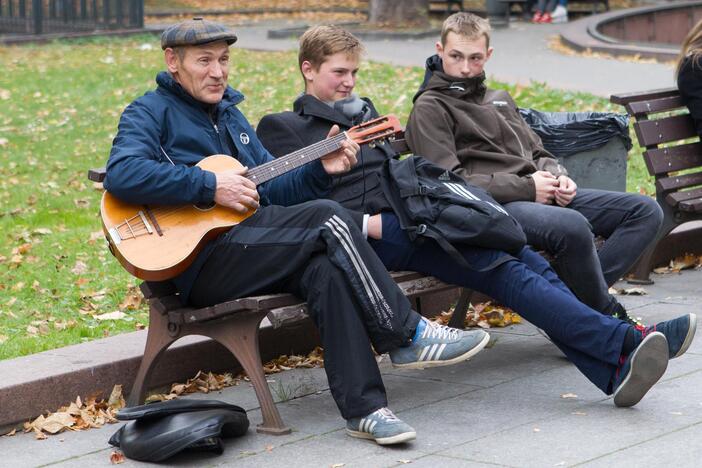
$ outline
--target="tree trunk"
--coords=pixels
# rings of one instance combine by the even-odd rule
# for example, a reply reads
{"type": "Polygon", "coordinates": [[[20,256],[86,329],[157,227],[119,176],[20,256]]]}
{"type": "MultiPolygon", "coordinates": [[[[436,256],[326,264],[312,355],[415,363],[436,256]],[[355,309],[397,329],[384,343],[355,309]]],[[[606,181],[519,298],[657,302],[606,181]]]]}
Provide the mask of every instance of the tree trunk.
{"type": "Polygon", "coordinates": [[[398,27],[407,26],[419,26],[423,27],[429,24],[428,18],[429,0],[370,0],[369,9],[369,21],[374,24],[379,24],[398,27]]]}

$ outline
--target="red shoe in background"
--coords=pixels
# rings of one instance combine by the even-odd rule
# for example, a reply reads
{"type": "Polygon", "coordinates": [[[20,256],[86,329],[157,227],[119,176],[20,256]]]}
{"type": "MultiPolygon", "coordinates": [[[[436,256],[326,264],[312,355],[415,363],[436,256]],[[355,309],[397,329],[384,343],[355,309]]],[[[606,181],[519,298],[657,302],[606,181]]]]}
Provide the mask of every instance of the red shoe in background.
{"type": "Polygon", "coordinates": [[[542,13],[538,11],[533,15],[532,19],[532,23],[540,23],[542,18],[542,13]]]}
{"type": "Polygon", "coordinates": [[[546,12],[541,17],[539,23],[552,23],[552,17],[550,13],[546,12]]]}

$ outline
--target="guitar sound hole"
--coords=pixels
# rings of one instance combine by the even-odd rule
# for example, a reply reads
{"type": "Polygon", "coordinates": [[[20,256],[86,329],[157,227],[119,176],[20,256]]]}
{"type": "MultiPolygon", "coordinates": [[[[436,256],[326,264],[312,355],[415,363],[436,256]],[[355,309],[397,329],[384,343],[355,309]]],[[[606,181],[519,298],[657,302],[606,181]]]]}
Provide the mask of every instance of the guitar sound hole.
{"type": "Polygon", "coordinates": [[[196,209],[197,209],[201,211],[207,211],[213,208],[216,204],[213,200],[212,202],[208,203],[199,203],[194,205],[196,209]]]}

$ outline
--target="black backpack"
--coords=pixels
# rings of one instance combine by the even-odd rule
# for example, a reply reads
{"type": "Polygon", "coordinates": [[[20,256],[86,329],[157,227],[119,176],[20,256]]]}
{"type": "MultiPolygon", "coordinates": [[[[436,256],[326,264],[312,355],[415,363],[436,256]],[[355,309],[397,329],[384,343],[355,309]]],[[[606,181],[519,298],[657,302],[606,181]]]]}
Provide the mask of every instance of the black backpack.
{"type": "Polygon", "coordinates": [[[421,241],[422,237],[433,239],[459,262],[478,271],[488,270],[505,260],[499,260],[486,267],[477,268],[469,264],[453,245],[462,244],[500,250],[516,255],[526,244],[526,236],[518,222],[483,189],[469,184],[458,176],[418,156],[413,156],[402,160],[387,160],[380,175],[383,191],[399,220],[402,229],[406,231],[412,241],[421,241]]]}

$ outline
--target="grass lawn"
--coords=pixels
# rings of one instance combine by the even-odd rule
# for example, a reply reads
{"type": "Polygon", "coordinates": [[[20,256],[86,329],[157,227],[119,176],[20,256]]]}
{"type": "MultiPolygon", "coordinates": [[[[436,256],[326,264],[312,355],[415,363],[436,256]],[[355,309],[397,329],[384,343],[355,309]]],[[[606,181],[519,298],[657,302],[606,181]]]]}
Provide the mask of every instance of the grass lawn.
{"type": "MultiPolygon", "coordinates": [[[[104,166],[122,109],[131,101],[153,87],[155,74],[162,69],[162,55],[154,35],[124,39],[99,39],[17,47],[0,47],[0,256],[0,359],[19,356],[141,328],[147,324],[147,313],[136,288],[139,281],[126,274],[108,252],[102,236],[98,214],[101,190],[86,179],[87,168],[104,166]]],[[[266,113],[287,110],[302,87],[294,53],[259,53],[234,49],[230,83],[249,97],[240,107],[254,124],[266,113]]],[[[358,93],[373,96],[380,113],[395,112],[404,123],[411,108],[411,98],[424,72],[418,68],[399,68],[371,63],[362,69],[358,93]]],[[[527,88],[493,84],[510,90],[520,106],[547,110],[616,110],[606,100],[584,94],[555,92],[538,83],[527,88]]],[[[630,152],[628,190],[652,189],[640,157],[640,150],[630,152]]]]}

